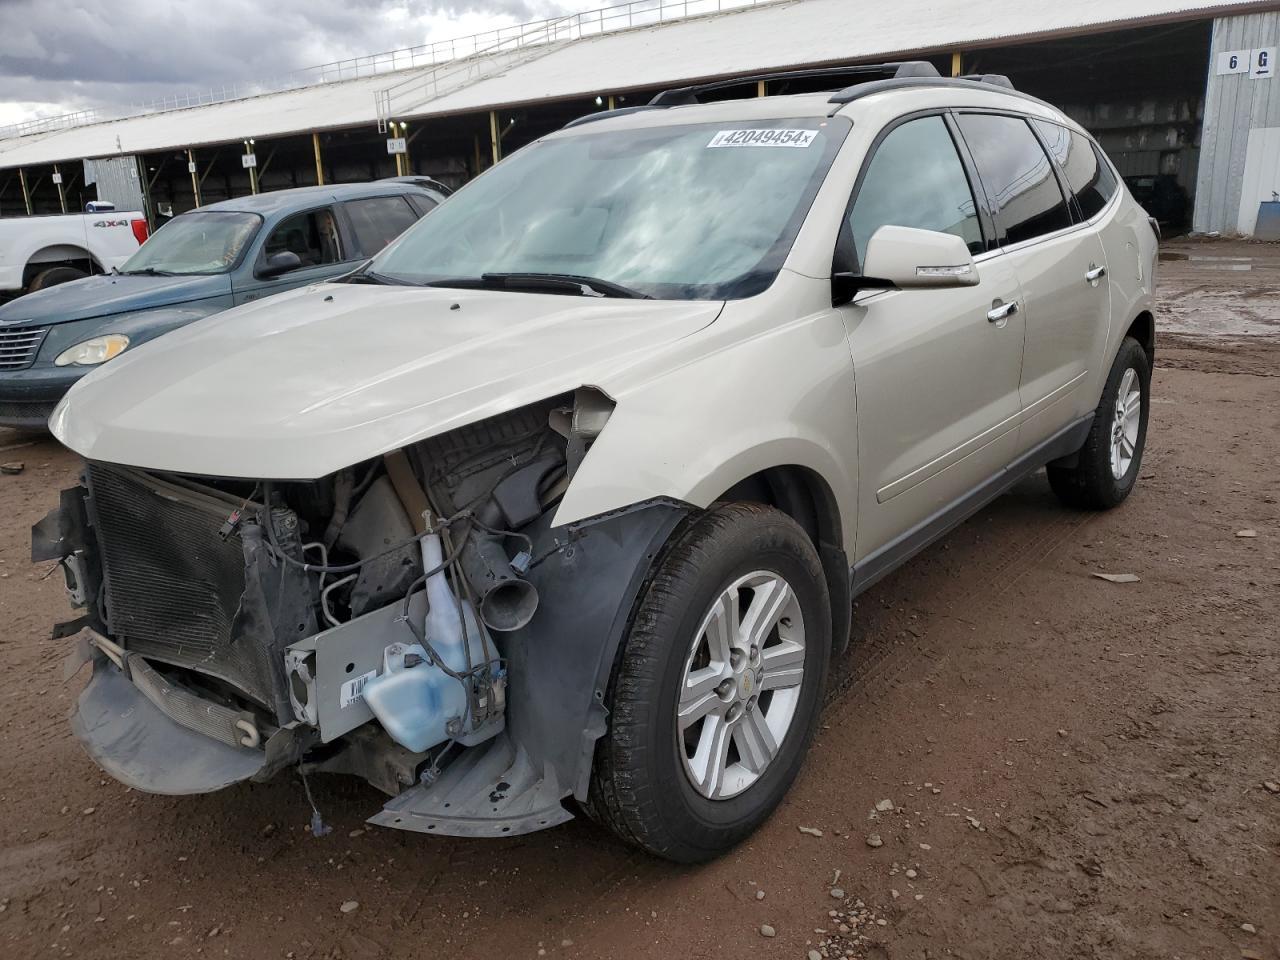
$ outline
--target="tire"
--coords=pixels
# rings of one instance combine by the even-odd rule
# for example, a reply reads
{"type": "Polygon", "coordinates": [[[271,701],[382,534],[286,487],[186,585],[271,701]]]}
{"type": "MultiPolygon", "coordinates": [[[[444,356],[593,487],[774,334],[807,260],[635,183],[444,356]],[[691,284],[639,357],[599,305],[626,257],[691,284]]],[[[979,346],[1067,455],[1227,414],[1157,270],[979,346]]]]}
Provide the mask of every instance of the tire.
{"type": "Polygon", "coordinates": [[[1087,439],[1077,455],[1075,466],[1048,465],[1047,470],[1048,480],[1053,491],[1065,505],[1082,509],[1103,510],[1113,508],[1125,500],[1135,485],[1141,466],[1149,415],[1151,369],[1146,352],[1136,340],[1126,337],[1122,342],[1108,377],[1087,439]],[[1139,392],[1135,432],[1132,420],[1121,431],[1125,438],[1125,446],[1113,450],[1119,416],[1117,401],[1123,385],[1127,397],[1136,388],[1139,392]],[[1131,450],[1127,460],[1122,453],[1130,446],[1131,450]]]}
{"type": "MultiPolygon", "coordinates": [[[[591,815],[625,841],[661,857],[683,863],[703,862],[722,854],[749,835],[773,812],[799,772],[818,718],[832,648],[830,602],[820,559],[803,528],[782,512],[754,503],[719,504],[679,530],[639,601],[608,690],[609,728],[597,745],[588,806],[591,815]],[[750,624],[759,610],[769,610],[763,644],[749,644],[719,660],[710,656],[717,604],[725,596],[737,598],[743,621],[750,624]],[[696,690],[711,711],[679,733],[676,711],[690,669],[703,678],[696,690]],[[699,764],[699,744],[726,743],[724,765],[699,764]],[[777,749],[770,760],[761,731],[766,728],[777,749]],[[695,784],[696,769],[703,771],[701,788],[695,784]]],[[[749,632],[727,631],[740,640],[749,632]]]]}
{"type": "Polygon", "coordinates": [[[33,292],[63,283],[85,278],[88,274],[76,268],[63,266],[46,269],[36,275],[28,286],[27,292],[33,292]]]}

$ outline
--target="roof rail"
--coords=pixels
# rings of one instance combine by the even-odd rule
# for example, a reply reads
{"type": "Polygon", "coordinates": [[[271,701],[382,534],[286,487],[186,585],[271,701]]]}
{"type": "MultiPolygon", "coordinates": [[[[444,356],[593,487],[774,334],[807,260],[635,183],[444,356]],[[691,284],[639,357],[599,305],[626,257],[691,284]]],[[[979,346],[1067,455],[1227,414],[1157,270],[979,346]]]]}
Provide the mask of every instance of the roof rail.
{"type": "Polygon", "coordinates": [[[957,77],[942,77],[930,63],[921,61],[902,62],[827,69],[794,71],[746,77],[663,91],[647,104],[631,106],[586,114],[565,124],[564,129],[604,119],[650,110],[698,103],[697,95],[703,92],[764,80],[807,78],[854,74],[894,73],[891,77],[848,86],[834,93],[828,103],[843,105],[872,94],[914,87],[958,87],[970,89],[984,85],[996,87],[1025,99],[1041,102],[1038,98],[1016,90],[1007,76],[996,74],[976,74],[957,77]]]}
{"type": "Polygon", "coordinates": [[[966,80],[986,83],[1006,88],[1010,90],[1016,89],[1008,76],[999,74],[970,74],[956,78],[966,80]]]}
{"type": "Polygon", "coordinates": [[[659,93],[649,102],[649,106],[660,107],[698,104],[700,94],[756,82],[842,77],[840,76],[884,74],[894,78],[935,78],[940,76],[936,68],[928,61],[903,61],[886,63],[809,69],[743,76],[701,84],[665,90],[659,93]]]}
{"type": "Polygon", "coordinates": [[[1025,99],[1041,102],[1038,98],[1016,90],[1008,78],[1002,75],[989,74],[950,78],[936,77],[913,77],[893,78],[850,86],[832,95],[829,104],[844,105],[859,99],[879,93],[916,87],[958,87],[971,89],[994,86],[1001,88],[1003,92],[1010,93],[1025,99]]]}

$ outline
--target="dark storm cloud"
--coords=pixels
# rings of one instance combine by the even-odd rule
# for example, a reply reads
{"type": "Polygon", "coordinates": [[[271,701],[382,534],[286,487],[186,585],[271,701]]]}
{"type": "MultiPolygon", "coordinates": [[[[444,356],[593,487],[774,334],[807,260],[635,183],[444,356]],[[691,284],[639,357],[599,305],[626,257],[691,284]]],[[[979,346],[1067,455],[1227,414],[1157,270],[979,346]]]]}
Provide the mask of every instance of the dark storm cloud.
{"type": "Polygon", "coordinates": [[[592,4],[533,0],[176,0],[85,0],[54,4],[44,0],[0,0],[0,98],[9,105],[28,103],[78,108],[83,106],[112,107],[228,83],[270,79],[319,63],[422,43],[428,38],[441,39],[506,23],[557,15],[592,4]]]}

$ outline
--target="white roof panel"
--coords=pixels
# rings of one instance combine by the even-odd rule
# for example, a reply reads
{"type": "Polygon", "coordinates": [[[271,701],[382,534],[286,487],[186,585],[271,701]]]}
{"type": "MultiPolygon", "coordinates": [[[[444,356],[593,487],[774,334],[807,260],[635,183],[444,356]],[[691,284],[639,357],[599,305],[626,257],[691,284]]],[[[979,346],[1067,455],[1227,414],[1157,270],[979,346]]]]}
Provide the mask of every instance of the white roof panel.
{"type": "MultiPolygon", "coordinates": [[[[755,72],[977,46],[1065,34],[1093,32],[1165,19],[1189,19],[1277,5],[1274,0],[1230,4],[1208,0],[1079,0],[1069,3],[1034,0],[899,0],[891,5],[874,0],[788,0],[571,41],[530,59],[527,47],[519,61],[404,114],[413,118],[567,98],[755,72]]],[[[374,93],[412,75],[410,71],[262,95],[245,99],[0,140],[0,168],[221,143],[376,123],[374,93]]]]}

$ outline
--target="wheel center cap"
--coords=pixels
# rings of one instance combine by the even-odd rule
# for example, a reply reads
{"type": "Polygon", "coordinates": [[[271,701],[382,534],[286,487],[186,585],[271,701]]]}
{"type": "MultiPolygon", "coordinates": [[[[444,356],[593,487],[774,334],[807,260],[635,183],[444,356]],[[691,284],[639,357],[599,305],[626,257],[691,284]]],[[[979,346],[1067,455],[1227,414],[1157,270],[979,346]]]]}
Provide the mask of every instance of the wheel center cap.
{"type": "Polygon", "coordinates": [[[755,679],[749,670],[743,673],[739,683],[740,692],[743,697],[749,697],[753,692],[755,684],[755,679]]]}

